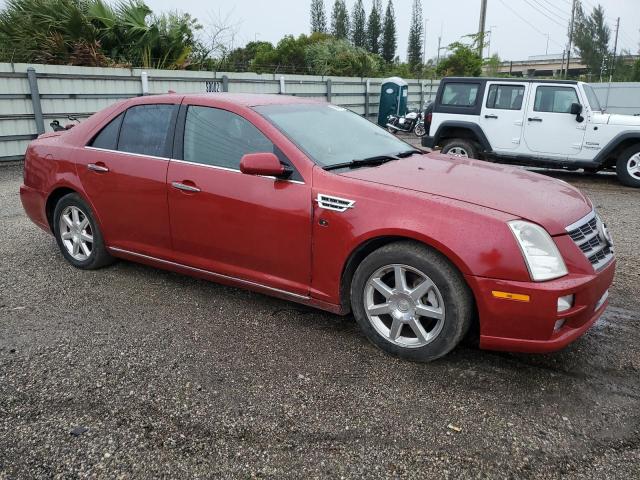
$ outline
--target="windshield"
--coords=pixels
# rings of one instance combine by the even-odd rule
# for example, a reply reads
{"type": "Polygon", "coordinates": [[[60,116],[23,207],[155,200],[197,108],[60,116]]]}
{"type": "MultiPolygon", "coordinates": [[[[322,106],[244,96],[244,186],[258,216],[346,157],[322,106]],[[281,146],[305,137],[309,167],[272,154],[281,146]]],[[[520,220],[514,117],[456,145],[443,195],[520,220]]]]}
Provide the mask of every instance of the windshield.
{"type": "Polygon", "coordinates": [[[602,111],[600,103],[596,94],[594,90],[591,86],[587,84],[582,84],[587,97],[590,106],[593,111],[602,111]]]}
{"type": "Polygon", "coordinates": [[[266,118],[284,133],[316,163],[323,167],[327,167],[376,156],[393,155],[414,151],[414,148],[361,116],[344,108],[329,104],[286,104],[253,107],[256,111],[266,118]]]}

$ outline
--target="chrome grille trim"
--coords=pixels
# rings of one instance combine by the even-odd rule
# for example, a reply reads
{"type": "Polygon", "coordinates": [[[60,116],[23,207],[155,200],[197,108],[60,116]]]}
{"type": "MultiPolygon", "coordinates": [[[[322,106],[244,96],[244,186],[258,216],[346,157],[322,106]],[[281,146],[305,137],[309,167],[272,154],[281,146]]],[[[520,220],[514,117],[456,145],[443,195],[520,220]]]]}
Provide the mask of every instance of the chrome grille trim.
{"type": "Polygon", "coordinates": [[[596,271],[603,267],[611,261],[614,255],[613,247],[602,234],[601,221],[593,209],[589,214],[566,228],[567,233],[593,266],[596,271]]]}

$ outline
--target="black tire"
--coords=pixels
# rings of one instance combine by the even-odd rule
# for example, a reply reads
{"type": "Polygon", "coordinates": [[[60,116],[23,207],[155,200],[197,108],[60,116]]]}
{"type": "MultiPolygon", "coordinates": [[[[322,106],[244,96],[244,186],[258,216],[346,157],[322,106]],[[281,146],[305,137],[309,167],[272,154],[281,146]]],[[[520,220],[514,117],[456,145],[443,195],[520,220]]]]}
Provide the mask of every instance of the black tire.
{"type": "Polygon", "coordinates": [[[53,217],[53,228],[56,241],[65,259],[74,266],[81,269],[91,270],[100,268],[113,263],[115,259],[108,253],[104,245],[103,238],[91,209],[87,203],[77,193],[70,193],[61,198],[55,206],[53,217]],[[79,209],[83,217],[85,216],[88,221],[88,228],[84,228],[93,238],[93,242],[91,242],[90,254],[84,259],[76,259],[68,250],[64,243],[60,223],[61,217],[67,210],[73,207],[79,209]]]}
{"type": "Polygon", "coordinates": [[[426,133],[426,130],[424,124],[417,124],[415,128],[414,129],[414,134],[419,137],[423,137],[426,133]]]}
{"type": "MultiPolygon", "coordinates": [[[[442,148],[441,153],[444,154],[449,154],[454,149],[459,149],[464,151],[467,153],[466,157],[475,159],[479,158],[478,151],[475,145],[470,141],[465,139],[455,138],[446,140],[442,148]]],[[[458,155],[455,153],[451,153],[453,155],[458,155]]],[[[463,157],[465,155],[459,155],[463,157]]]]}
{"type": "MultiPolygon", "coordinates": [[[[638,188],[640,188],[640,169],[635,174],[631,174],[628,167],[632,157],[640,152],[640,144],[635,144],[623,151],[618,158],[616,165],[616,172],[619,182],[627,186],[638,188]]],[[[640,168],[640,157],[639,159],[634,160],[637,167],[640,168]]]]}
{"type": "MultiPolygon", "coordinates": [[[[401,241],[384,246],[368,255],[357,268],[352,281],[350,290],[352,310],[357,321],[366,336],[373,344],[389,354],[415,361],[428,362],[444,356],[457,346],[467,333],[472,323],[474,308],[473,296],[461,273],[440,253],[424,245],[410,241],[401,241]],[[367,315],[365,305],[367,283],[371,276],[386,266],[402,265],[411,267],[428,276],[438,289],[444,306],[444,319],[441,329],[428,344],[420,346],[401,346],[379,333],[367,315]]],[[[392,322],[393,318],[390,314],[388,318],[392,322]]],[[[382,313],[378,318],[383,318],[382,313]]]]}

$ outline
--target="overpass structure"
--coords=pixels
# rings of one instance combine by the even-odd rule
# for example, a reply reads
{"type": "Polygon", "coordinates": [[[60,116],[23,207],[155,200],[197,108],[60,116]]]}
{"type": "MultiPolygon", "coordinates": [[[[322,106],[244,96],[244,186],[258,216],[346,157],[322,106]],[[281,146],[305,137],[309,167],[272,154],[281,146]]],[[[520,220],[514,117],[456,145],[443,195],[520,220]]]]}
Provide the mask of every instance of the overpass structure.
{"type": "MultiPolygon", "coordinates": [[[[534,77],[538,76],[543,77],[548,77],[559,76],[563,66],[566,68],[566,58],[561,54],[552,54],[550,55],[541,55],[529,57],[527,60],[509,61],[502,62],[498,70],[498,74],[508,74],[513,76],[534,77]]],[[[588,73],[588,67],[583,63],[581,59],[572,57],[570,60],[569,71],[569,76],[576,76],[588,73]]],[[[637,60],[640,56],[636,55],[628,55],[623,58],[631,62],[637,60]]]]}

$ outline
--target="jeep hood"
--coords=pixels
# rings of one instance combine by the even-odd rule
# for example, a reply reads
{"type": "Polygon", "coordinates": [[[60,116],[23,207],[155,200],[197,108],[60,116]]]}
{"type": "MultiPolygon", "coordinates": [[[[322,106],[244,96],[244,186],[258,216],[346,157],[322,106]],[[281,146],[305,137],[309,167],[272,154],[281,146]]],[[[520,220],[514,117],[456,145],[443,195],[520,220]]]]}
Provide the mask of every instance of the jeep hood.
{"type": "Polygon", "coordinates": [[[637,127],[640,128],[640,116],[627,115],[619,114],[609,114],[609,118],[607,123],[611,125],[617,125],[637,127]]]}
{"type": "Polygon", "coordinates": [[[588,214],[592,208],[590,201],[578,190],[565,182],[519,168],[434,153],[388,162],[376,167],[367,167],[346,171],[341,175],[366,181],[445,197],[501,211],[543,225],[551,235],[564,234],[566,227],[588,214]]]}

